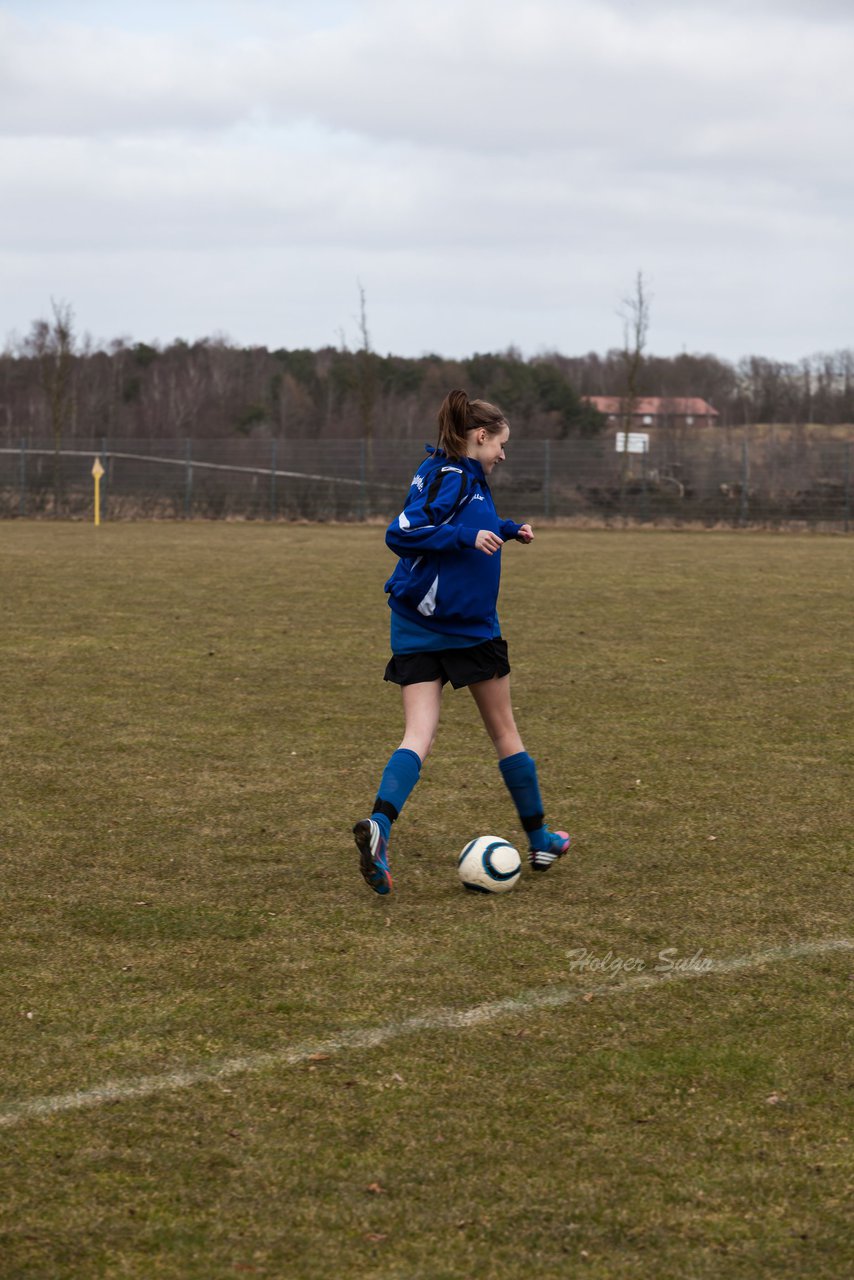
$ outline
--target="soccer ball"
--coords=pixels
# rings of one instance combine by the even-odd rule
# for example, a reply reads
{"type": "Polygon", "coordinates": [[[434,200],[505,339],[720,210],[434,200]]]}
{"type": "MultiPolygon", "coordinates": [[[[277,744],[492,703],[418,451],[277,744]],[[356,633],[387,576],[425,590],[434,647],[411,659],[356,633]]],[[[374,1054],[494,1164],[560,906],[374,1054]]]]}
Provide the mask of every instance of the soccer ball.
{"type": "Polygon", "coordinates": [[[514,887],[521,873],[521,859],[518,851],[506,841],[498,837],[487,835],[472,840],[463,849],[458,860],[458,873],[466,890],[485,893],[506,893],[514,887]]]}

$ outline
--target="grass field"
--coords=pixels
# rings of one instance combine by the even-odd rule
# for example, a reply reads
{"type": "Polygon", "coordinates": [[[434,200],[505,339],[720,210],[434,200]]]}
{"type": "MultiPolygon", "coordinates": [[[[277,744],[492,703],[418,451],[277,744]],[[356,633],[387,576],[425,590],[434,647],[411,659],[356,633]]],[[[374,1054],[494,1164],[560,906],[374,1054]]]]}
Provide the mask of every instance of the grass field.
{"type": "Polygon", "coordinates": [[[455,853],[478,832],[522,838],[469,695],[449,693],[436,751],[393,835],[394,897],[379,900],[361,882],[348,828],[368,807],[400,726],[397,692],[380,679],[388,647],[382,584],[391,564],[379,528],[176,524],[102,526],[12,523],[2,526],[2,1027],[2,1277],[348,1277],[513,1280],[517,1277],[846,1277],[854,1273],[854,1145],[852,835],[854,546],[842,537],[544,531],[530,548],[506,548],[501,606],[522,736],[538,760],[549,820],[575,833],[573,856],[499,900],[463,894],[455,873],[455,853]],[[659,952],[696,966],[664,975],[659,952]]]}

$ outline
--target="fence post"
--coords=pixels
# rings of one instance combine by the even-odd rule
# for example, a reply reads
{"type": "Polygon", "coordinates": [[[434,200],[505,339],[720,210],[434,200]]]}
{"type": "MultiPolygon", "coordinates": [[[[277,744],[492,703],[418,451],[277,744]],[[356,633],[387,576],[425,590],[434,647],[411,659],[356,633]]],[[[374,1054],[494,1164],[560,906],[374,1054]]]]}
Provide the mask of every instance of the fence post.
{"type": "Polygon", "coordinates": [[[366,483],[366,451],[364,438],[360,442],[360,518],[363,522],[367,516],[366,483]]]}
{"type": "Polygon", "coordinates": [[[26,453],[26,438],[21,438],[21,450],[19,472],[20,489],[19,494],[19,515],[24,516],[26,513],[26,484],[27,480],[26,453]]]}
{"type": "Polygon", "coordinates": [[[747,525],[749,516],[748,486],[749,482],[749,452],[747,432],[745,427],[742,451],[742,487],[739,518],[739,524],[742,528],[747,525]]]}
{"type": "Polygon", "coordinates": [[[544,467],[543,482],[544,501],[543,502],[543,518],[548,519],[551,513],[550,494],[551,472],[551,457],[550,440],[546,439],[544,442],[544,458],[543,463],[544,467]]]}
{"type": "Polygon", "coordinates": [[[191,462],[191,441],[188,437],[186,440],[186,473],[184,513],[186,518],[189,518],[191,510],[193,476],[191,462]]]}
{"type": "Polygon", "coordinates": [[[851,501],[851,469],[852,441],[849,439],[846,443],[845,497],[844,520],[844,530],[846,534],[850,531],[851,501]]]}
{"type": "Polygon", "coordinates": [[[648,440],[644,438],[642,452],[642,484],[641,507],[641,521],[645,523],[648,519],[648,501],[647,478],[648,454],[648,440]]]}
{"type": "Polygon", "coordinates": [[[100,457],[102,465],[104,469],[104,474],[102,478],[103,486],[101,493],[101,517],[106,519],[109,487],[109,483],[111,478],[110,471],[110,466],[108,461],[107,442],[106,438],[102,436],[101,441],[100,457]]]}
{"type": "Polygon", "coordinates": [[[277,463],[277,449],[275,437],[271,442],[271,466],[270,489],[270,518],[275,519],[277,511],[276,473],[277,463]]]}

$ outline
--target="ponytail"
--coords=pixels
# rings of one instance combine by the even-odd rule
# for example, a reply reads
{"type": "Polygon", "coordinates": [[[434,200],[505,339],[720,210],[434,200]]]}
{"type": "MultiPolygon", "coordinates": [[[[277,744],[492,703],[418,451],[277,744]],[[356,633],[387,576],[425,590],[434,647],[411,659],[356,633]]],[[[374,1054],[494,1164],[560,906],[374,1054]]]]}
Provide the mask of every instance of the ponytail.
{"type": "Polygon", "coordinates": [[[466,431],[469,405],[469,401],[465,391],[457,389],[449,392],[440,408],[438,418],[439,433],[438,446],[449,458],[458,459],[466,454],[466,431]]]}
{"type": "Polygon", "coordinates": [[[467,432],[483,428],[490,435],[496,435],[507,425],[505,417],[498,407],[482,400],[469,400],[466,392],[459,388],[449,392],[440,408],[438,416],[438,446],[449,458],[458,459],[467,455],[467,432]]]}

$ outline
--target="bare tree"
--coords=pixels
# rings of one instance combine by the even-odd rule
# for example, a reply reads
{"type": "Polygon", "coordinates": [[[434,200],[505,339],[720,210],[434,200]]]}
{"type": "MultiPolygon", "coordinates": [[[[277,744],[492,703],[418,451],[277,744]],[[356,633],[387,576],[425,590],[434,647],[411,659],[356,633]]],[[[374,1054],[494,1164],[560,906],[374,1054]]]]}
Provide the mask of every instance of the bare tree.
{"type": "Polygon", "coordinates": [[[374,355],[371,346],[367,320],[365,288],[359,279],[358,283],[360,308],[359,315],[360,348],[356,354],[358,373],[359,395],[359,404],[363,438],[366,442],[368,465],[372,467],[373,453],[374,421],[376,401],[376,375],[374,355]]]}
{"type": "Polygon", "coordinates": [[[649,325],[651,299],[645,284],[642,271],[638,271],[633,293],[623,300],[623,307],[619,313],[623,321],[623,346],[620,353],[623,370],[623,386],[620,399],[620,416],[623,435],[620,494],[621,505],[624,497],[628,473],[628,440],[639,396],[639,388],[649,325]]]}
{"type": "Polygon", "coordinates": [[[51,299],[52,320],[41,319],[33,322],[30,334],[24,344],[25,353],[37,359],[41,387],[47,400],[54,447],[54,516],[60,516],[63,504],[61,452],[64,432],[71,418],[73,401],[73,378],[76,343],[73,309],[69,303],[51,299]]]}
{"type": "Polygon", "coordinates": [[[14,366],[14,355],[8,344],[0,354],[0,409],[4,422],[4,435],[10,440],[13,420],[12,402],[13,404],[12,377],[14,366]]]}

